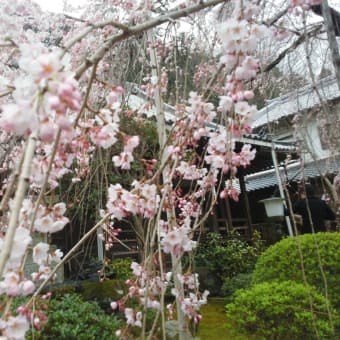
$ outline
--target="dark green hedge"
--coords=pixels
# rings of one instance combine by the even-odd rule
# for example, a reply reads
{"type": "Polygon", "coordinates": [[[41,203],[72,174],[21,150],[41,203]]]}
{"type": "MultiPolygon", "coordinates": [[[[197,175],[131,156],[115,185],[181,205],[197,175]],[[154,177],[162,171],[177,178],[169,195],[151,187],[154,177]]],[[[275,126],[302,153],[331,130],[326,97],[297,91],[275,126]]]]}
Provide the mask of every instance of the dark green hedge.
{"type": "Polygon", "coordinates": [[[328,297],[334,307],[339,311],[340,309],[340,233],[319,233],[315,234],[307,234],[296,237],[290,237],[282,240],[269,248],[261,255],[257,261],[253,275],[253,283],[260,283],[264,282],[293,280],[299,283],[304,283],[302,272],[301,259],[299,249],[300,247],[303,258],[303,265],[307,281],[309,285],[313,285],[319,292],[326,296],[326,292],[325,283],[320,269],[318,252],[320,254],[321,264],[326,278],[328,297]]]}

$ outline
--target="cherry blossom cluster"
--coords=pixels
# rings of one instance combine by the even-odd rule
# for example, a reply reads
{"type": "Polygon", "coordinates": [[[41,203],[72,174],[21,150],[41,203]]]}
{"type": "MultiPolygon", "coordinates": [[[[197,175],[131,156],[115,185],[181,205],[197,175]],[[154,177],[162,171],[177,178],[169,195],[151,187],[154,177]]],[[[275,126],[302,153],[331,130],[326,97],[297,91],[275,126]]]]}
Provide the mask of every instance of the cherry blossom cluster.
{"type": "Polygon", "coordinates": [[[129,170],[134,159],[132,154],[134,149],[138,146],[139,142],[139,136],[127,136],[124,140],[124,150],[118,155],[113,156],[112,160],[115,166],[121,168],[125,170],[129,170]]]}
{"type": "MultiPolygon", "coordinates": [[[[72,142],[70,146],[69,141],[68,140],[64,134],[64,138],[59,145],[56,153],[55,160],[53,163],[48,180],[48,184],[52,189],[56,188],[59,184],[59,180],[65,175],[71,172],[70,167],[74,160],[77,154],[72,152],[70,153],[66,152],[66,148],[69,147],[72,151],[72,142]]],[[[31,171],[30,182],[33,188],[41,188],[44,181],[45,176],[48,171],[49,164],[48,160],[52,152],[51,145],[39,142],[38,141],[37,146],[36,153],[32,161],[31,167],[31,171]]],[[[75,147],[75,152],[77,148],[82,146],[81,140],[78,139],[78,143],[75,147]]],[[[83,148],[83,155],[86,149],[87,148],[83,148]]]]}
{"type": "MultiPolygon", "coordinates": [[[[119,115],[121,111],[121,94],[125,91],[120,87],[112,87],[106,97],[106,106],[99,111],[95,118],[88,119],[86,122],[80,122],[77,128],[69,130],[63,130],[51,170],[49,175],[48,182],[51,188],[55,188],[59,185],[59,181],[63,176],[72,172],[76,175],[72,179],[73,183],[79,181],[87,175],[90,170],[89,166],[92,158],[93,153],[96,147],[100,147],[104,149],[108,149],[117,142],[119,130],[119,115]],[[84,129],[89,132],[84,134],[84,129]],[[73,170],[70,169],[74,165],[73,170]]],[[[36,154],[32,162],[31,181],[33,187],[39,188],[42,184],[49,165],[48,160],[52,150],[50,145],[39,140],[36,154]]],[[[133,159],[132,155],[134,139],[130,140],[126,137],[127,145],[124,151],[120,156],[116,156],[122,165],[122,168],[129,168],[130,163],[133,159]],[[129,161],[124,162],[124,155],[127,155],[129,161]]]]}
{"type": "MultiPolygon", "coordinates": [[[[10,297],[31,295],[35,290],[36,286],[35,281],[44,280],[50,274],[52,265],[60,262],[63,253],[59,249],[51,250],[50,245],[44,242],[40,242],[29,248],[33,241],[30,230],[32,224],[35,231],[45,233],[52,233],[61,230],[68,223],[68,219],[63,216],[66,210],[65,203],[58,203],[50,208],[39,205],[34,223],[32,219],[34,215],[35,206],[30,199],[25,199],[20,211],[19,224],[16,229],[10,255],[6,263],[3,278],[0,282],[0,295],[5,294],[10,297]],[[32,260],[38,267],[38,271],[31,274],[31,280],[23,275],[24,257],[28,249],[32,249],[32,260]]],[[[5,336],[10,339],[23,339],[26,332],[29,328],[31,323],[37,328],[46,322],[46,314],[42,311],[44,307],[32,310],[26,306],[20,306],[17,311],[18,315],[14,316],[10,315],[6,320],[2,319],[0,323],[0,328],[5,336]]],[[[4,219],[1,225],[1,230],[5,230],[7,221],[4,219]]],[[[0,239],[0,250],[2,250],[4,243],[3,236],[0,239]]],[[[12,200],[9,205],[12,206],[12,200]]]]}
{"type": "Polygon", "coordinates": [[[105,149],[109,148],[116,143],[117,139],[117,134],[119,131],[119,125],[120,119],[119,115],[121,111],[121,100],[120,95],[124,93],[124,89],[120,87],[112,87],[109,93],[106,98],[107,103],[106,107],[101,109],[94,119],[89,119],[86,123],[86,127],[90,128],[90,139],[96,146],[101,147],[105,149]]]}
{"type": "MultiPolygon", "coordinates": [[[[32,240],[29,230],[19,225],[15,232],[13,243],[13,247],[9,257],[6,264],[6,270],[11,271],[16,270],[20,267],[22,259],[25,254],[28,247],[32,240]]],[[[4,241],[3,238],[0,238],[0,250],[2,250],[4,241]]],[[[5,230],[2,225],[2,230],[5,230]]]]}
{"type": "Polygon", "coordinates": [[[120,220],[130,215],[140,215],[146,218],[150,218],[156,214],[160,198],[158,194],[156,185],[138,182],[139,181],[135,181],[131,184],[134,188],[130,191],[126,190],[119,184],[110,185],[108,189],[108,200],[106,206],[107,210],[111,213],[113,218],[120,220]]]}
{"type": "MultiPolygon", "coordinates": [[[[181,164],[176,168],[177,172],[183,179],[192,180],[197,180],[198,188],[196,198],[203,197],[205,192],[216,185],[219,170],[234,177],[239,166],[247,167],[255,156],[255,150],[251,150],[250,145],[244,145],[240,153],[234,151],[235,145],[233,138],[250,132],[250,123],[253,116],[257,111],[256,107],[248,102],[254,97],[253,91],[246,89],[245,82],[255,78],[259,68],[259,62],[251,54],[256,47],[260,39],[264,37],[268,31],[266,27],[253,22],[252,17],[258,13],[259,8],[251,2],[247,2],[242,8],[236,3],[232,18],[217,26],[223,52],[220,61],[230,73],[225,88],[225,94],[220,96],[220,101],[217,112],[227,117],[221,120],[227,122],[226,127],[219,126],[213,131],[209,131],[208,126],[218,118],[213,105],[207,102],[197,93],[191,92],[188,100],[189,106],[184,108],[179,106],[177,112],[178,117],[174,134],[174,144],[168,147],[167,152],[173,160],[177,159],[181,164]],[[207,151],[203,161],[211,167],[209,172],[202,170],[201,165],[194,160],[189,163],[184,160],[188,147],[196,146],[205,136],[208,141],[207,151]]],[[[237,200],[236,191],[231,187],[224,189],[224,194],[228,194],[237,200]]],[[[171,235],[175,238],[177,232],[171,231],[171,235]]]]}
{"type": "Polygon", "coordinates": [[[91,128],[90,134],[90,138],[93,143],[97,146],[106,149],[110,148],[117,140],[116,136],[119,129],[119,116],[117,111],[115,110],[113,115],[110,110],[106,109],[101,109],[98,115],[96,115],[95,120],[96,125],[91,128]]]}
{"type": "Polygon", "coordinates": [[[19,67],[23,71],[23,75],[15,80],[15,89],[13,93],[14,103],[5,104],[2,107],[3,112],[0,118],[0,127],[5,131],[14,133],[18,135],[24,135],[37,131],[41,140],[45,143],[51,143],[54,139],[57,126],[63,131],[68,131],[72,130],[72,115],[68,113],[68,110],[75,112],[80,109],[80,93],[78,89],[78,84],[70,71],[67,71],[68,64],[60,59],[60,51],[56,50],[51,52],[41,44],[37,43],[28,43],[20,45],[20,57],[18,61],[19,67]]]}
{"type": "MultiPolygon", "coordinates": [[[[199,311],[201,306],[207,303],[207,298],[209,294],[209,291],[205,290],[202,294],[198,293],[199,284],[198,275],[197,273],[192,274],[188,273],[183,275],[179,274],[177,276],[178,279],[184,287],[184,291],[185,295],[182,297],[180,297],[181,301],[181,308],[185,315],[187,315],[189,319],[196,324],[198,324],[202,317],[199,311]]],[[[172,295],[177,296],[178,298],[179,293],[174,287],[171,291],[172,295]]]]}
{"type": "Polygon", "coordinates": [[[2,331],[4,340],[5,339],[25,339],[25,334],[30,328],[30,324],[26,316],[27,315],[18,314],[20,315],[14,316],[9,316],[9,317],[6,321],[2,320],[1,320],[0,324],[0,328],[2,331]]]}
{"type": "Polygon", "coordinates": [[[192,230],[190,227],[190,222],[191,220],[189,216],[187,216],[184,223],[180,226],[175,226],[169,227],[168,223],[164,221],[160,220],[160,233],[162,250],[166,253],[171,254],[179,259],[185,252],[190,252],[197,246],[197,242],[192,240],[192,230]]]}
{"type": "Polygon", "coordinates": [[[117,301],[111,302],[111,308],[114,310],[124,311],[127,324],[127,328],[118,331],[118,336],[125,334],[129,331],[129,326],[143,327],[142,326],[143,311],[138,308],[131,308],[126,306],[127,298],[134,298],[140,302],[141,306],[144,306],[144,310],[149,309],[154,309],[158,310],[162,307],[159,301],[161,294],[164,294],[165,290],[169,286],[172,274],[171,272],[164,274],[163,278],[157,275],[150,275],[150,270],[136,262],[132,262],[131,267],[134,276],[126,281],[126,283],[129,287],[129,291],[127,296],[117,301]]]}
{"type": "Polygon", "coordinates": [[[225,173],[229,172],[234,176],[237,172],[237,168],[241,166],[245,167],[249,166],[251,162],[255,157],[256,149],[251,149],[251,145],[247,144],[243,145],[241,150],[238,154],[234,150],[235,146],[235,142],[230,142],[228,135],[227,129],[220,127],[219,132],[214,132],[210,134],[210,138],[208,143],[207,154],[205,157],[205,161],[213,167],[213,168],[220,169],[225,173]]]}
{"type": "Polygon", "coordinates": [[[179,165],[176,169],[183,179],[188,180],[195,180],[199,179],[203,177],[207,174],[208,170],[205,168],[199,168],[194,164],[190,164],[187,162],[182,160],[179,165]]]}
{"type": "Polygon", "coordinates": [[[29,329],[32,324],[35,328],[35,329],[40,330],[42,326],[46,323],[47,319],[46,310],[47,312],[48,306],[45,301],[51,298],[51,293],[47,293],[38,298],[35,305],[35,308],[24,306],[26,305],[19,306],[16,311],[17,315],[16,316],[10,315],[6,321],[0,319],[0,328],[3,334],[1,338],[8,339],[25,339],[25,334],[29,329]]]}
{"type": "Polygon", "coordinates": [[[64,215],[66,211],[66,206],[64,202],[55,204],[52,208],[47,208],[41,205],[39,206],[38,211],[37,217],[34,224],[34,230],[41,233],[54,233],[62,230],[69,221],[70,220],[66,217],[64,215]]]}
{"type": "Polygon", "coordinates": [[[45,280],[49,275],[51,271],[51,267],[52,265],[60,262],[63,254],[59,249],[55,250],[53,253],[49,253],[50,248],[49,244],[43,242],[39,242],[33,249],[33,262],[37,263],[39,266],[38,272],[35,272],[31,274],[33,281],[45,280]]]}
{"type": "Polygon", "coordinates": [[[185,220],[191,217],[196,218],[199,216],[200,212],[199,205],[196,199],[197,195],[188,195],[185,197],[180,198],[178,203],[178,207],[180,210],[179,219],[180,217],[185,225],[185,220]]]}
{"type": "MultiPolygon", "coordinates": [[[[203,87],[210,78],[211,74],[213,74],[217,71],[217,67],[215,63],[210,64],[204,63],[203,64],[199,64],[196,68],[195,73],[193,79],[196,86],[197,87],[203,87]]],[[[214,89],[219,90],[219,87],[215,87],[214,89]]]]}
{"type": "Polygon", "coordinates": [[[268,30],[264,25],[260,25],[252,22],[252,17],[258,13],[259,7],[248,1],[240,8],[237,4],[230,19],[218,25],[217,29],[222,47],[222,54],[220,61],[230,73],[225,87],[226,94],[220,98],[219,111],[225,114],[229,114],[229,124],[232,133],[238,136],[250,132],[250,123],[252,116],[258,111],[254,105],[249,105],[247,101],[254,97],[253,91],[246,89],[245,82],[255,78],[259,68],[259,61],[251,55],[261,39],[268,35],[268,30]],[[242,10],[247,8],[247,11],[242,10]]]}
{"type": "Polygon", "coordinates": [[[162,68],[159,78],[158,76],[154,76],[144,77],[145,84],[141,86],[141,89],[144,90],[149,98],[154,98],[155,93],[155,89],[160,89],[161,94],[162,93],[166,93],[167,89],[168,80],[168,76],[167,72],[165,68],[162,68]]]}
{"type": "MultiPolygon", "coordinates": [[[[203,294],[200,294],[199,298],[198,295],[190,292],[187,297],[184,297],[181,302],[181,309],[184,313],[189,319],[191,321],[197,324],[199,323],[202,317],[199,311],[202,305],[205,305],[207,302],[207,298],[209,294],[209,292],[208,291],[204,291],[203,294]]],[[[177,294],[174,291],[173,294],[177,294]]]]}
{"type": "MultiPolygon", "coordinates": [[[[22,263],[23,257],[32,241],[30,230],[35,209],[35,206],[30,199],[24,199],[20,213],[19,220],[19,224],[15,232],[14,241],[11,253],[6,265],[7,270],[19,270],[22,263]]],[[[69,221],[67,217],[64,216],[66,209],[65,203],[57,203],[51,208],[47,208],[42,205],[39,206],[33,226],[33,230],[40,233],[53,233],[62,230],[69,221]]],[[[48,248],[48,244],[40,244],[36,251],[36,255],[32,256],[37,264],[46,264],[52,261],[58,262],[62,254],[58,249],[52,256],[47,256],[48,248]],[[41,259],[43,255],[44,260],[41,259]]],[[[4,231],[7,226],[6,221],[0,225],[3,231],[4,231]]],[[[4,239],[0,238],[0,249],[2,248],[4,239]]]]}
{"type": "Polygon", "coordinates": [[[212,122],[216,115],[216,113],[214,110],[214,106],[212,103],[208,103],[203,100],[201,96],[194,92],[189,93],[189,101],[190,106],[186,108],[187,117],[189,126],[193,129],[193,138],[198,141],[202,137],[207,136],[208,132],[207,133],[206,125],[212,122]]]}
{"type": "MultiPolygon", "coordinates": [[[[173,273],[169,271],[162,276],[148,276],[149,270],[136,262],[132,262],[131,267],[134,277],[126,281],[129,287],[128,296],[119,300],[111,303],[111,308],[114,310],[124,311],[124,313],[128,327],[123,330],[118,330],[117,336],[121,336],[126,335],[130,326],[142,327],[143,312],[135,308],[126,307],[126,298],[135,298],[147,309],[154,309],[159,310],[161,307],[159,300],[161,296],[167,288],[171,287],[172,283],[173,273]]],[[[178,274],[177,279],[184,287],[184,295],[180,297],[181,308],[188,319],[197,324],[201,320],[202,316],[199,312],[201,306],[207,303],[207,299],[209,292],[205,291],[201,294],[197,294],[199,285],[198,274],[193,274],[187,273],[183,275],[178,274]]],[[[173,320],[174,304],[167,304],[168,316],[168,320],[173,320]]],[[[172,288],[171,292],[173,296],[180,296],[176,288],[172,288]]]]}
{"type": "MultiPolygon", "coordinates": [[[[117,239],[119,235],[122,230],[121,228],[116,228],[113,222],[111,221],[105,221],[102,226],[104,230],[103,233],[98,235],[102,240],[105,244],[105,250],[108,251],[111,249],[114,244],[114,241],[117,240],[117,239]]],[[[100,208],[99,214],[102,219],[105,215],[105,210],[101,209],[100,208]]]]}

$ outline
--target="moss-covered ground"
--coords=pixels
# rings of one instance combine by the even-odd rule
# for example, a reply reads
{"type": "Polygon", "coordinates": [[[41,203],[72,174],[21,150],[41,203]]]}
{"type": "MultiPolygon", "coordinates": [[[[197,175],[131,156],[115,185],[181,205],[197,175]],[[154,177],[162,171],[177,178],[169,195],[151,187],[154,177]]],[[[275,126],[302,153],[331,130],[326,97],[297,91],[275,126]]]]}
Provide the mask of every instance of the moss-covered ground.
{"type": "Polygon", "coordinates": [[[201,310],[203,318],[199,326],[197,337],[201,340],[247,340],[246,337],[234,334],[232,325],[227,321],[225,309],[226,300],[221,298],[208,298],[208,304],[202,307],[201,310]]]}

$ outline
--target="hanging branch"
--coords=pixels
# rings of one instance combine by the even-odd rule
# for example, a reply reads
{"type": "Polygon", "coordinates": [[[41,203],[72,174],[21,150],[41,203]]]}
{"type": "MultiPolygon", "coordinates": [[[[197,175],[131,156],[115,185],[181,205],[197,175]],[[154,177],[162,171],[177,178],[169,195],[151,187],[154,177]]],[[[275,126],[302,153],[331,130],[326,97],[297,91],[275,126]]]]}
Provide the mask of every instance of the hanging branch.
{"type": "Polygon", "coordinates": [[[319,33],[322,27],[322,25],[316,25],[318,26],[312,28],[310,31],[305,34],[300,35],[291,45],[280,53],[279,54],[274,60],[262,68],[261,72],[267,72],[271,70],[272,69],[283,60],[286,56],[288,54],[293,51],[302,44],[306,39],[307,34],[308,36],[309,37],[314,36],[318,33],[319,33]]]}
{"type": "Polygon", "coordinates": [[[13,246],[13,242],[18,222],[21,207],[29,182],[30,173],[31,167],[31,163],[34,155],[37,138],[36,133],[32,133],[27,143],[23,165],[21,174],[19,178],[18,187],[14,199],[14,204],[11,210],[9,225],[6,231],[4,242],[0,256],[0,277],[2,277],[5,266],[7,261],[9,257],[13,246]]]}
{"type": "MultiPolygon", "coordinates": [[[[104,56],[112,47],[116,43],[126,39],[132,36],[135,36],[147,31],[164,23],[178,19],[184,17],[202,10],[203,9],[215,6],[226,1],[227,0],[210,0],[208,1],[201,1],[197,4],[192,6],[165,14],[138,25],[130,27],[124,31],[120,33],[114,35],[108,38],[103,45],[101,45],[95,54],[88,58],[76,69],[75,74],[75,78],[79,79],[86,70],[94,64],[101,60],[104,56]]],[[[89,31],[92,31],[89,27],[89,31]]]]}
{"type": "Polygon", "coordinates": [[[58,270],[65,262],[69,260],[76,251],[94,232],[107,221],[111,214],[107,213],[103,218],[84,235],[72,248],[62,260],[54,267],[46,278],[39,286],[39,287],[35,292],[32,297],[27,303],[26,305],[28,305],[40,294],[43,289],[54,276],[55,274],[58,270]]]}

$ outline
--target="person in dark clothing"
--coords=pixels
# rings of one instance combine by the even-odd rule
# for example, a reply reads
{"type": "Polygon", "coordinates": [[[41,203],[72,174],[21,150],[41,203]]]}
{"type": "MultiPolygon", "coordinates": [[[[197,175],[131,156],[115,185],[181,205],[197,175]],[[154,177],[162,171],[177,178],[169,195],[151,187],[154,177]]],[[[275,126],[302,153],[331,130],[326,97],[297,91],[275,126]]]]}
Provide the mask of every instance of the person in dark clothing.
{"type": "Polygon", "coordinates": [[[305,188],[306,198],[301,199],[293,205],[293,209],[294,213],[302,216],[302,225],[301,234],[312,233],[314,228],[314,233],[326,231],[325,220],[335,220],[336,215],[325,201],[315,196],[314,190],[310,185],[306,185],[305,188]],[[310,210],[310,216],[309,214],[309,209],[310,210]],[[311,228],[313,224],[313,229],[311,228]],[[311,220],[310,218],[311,214],[311,220]]]}

